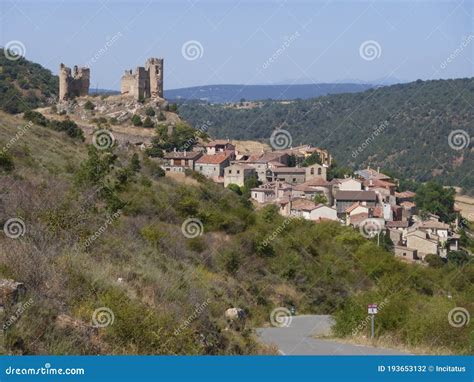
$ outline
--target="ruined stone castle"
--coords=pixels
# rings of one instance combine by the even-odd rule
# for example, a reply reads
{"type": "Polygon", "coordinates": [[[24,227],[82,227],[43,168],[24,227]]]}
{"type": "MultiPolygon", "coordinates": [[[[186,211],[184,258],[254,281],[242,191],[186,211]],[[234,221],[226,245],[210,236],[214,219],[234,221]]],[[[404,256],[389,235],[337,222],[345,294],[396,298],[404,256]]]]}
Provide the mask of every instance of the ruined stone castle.
{"type": "Polygon", "coordinates": [[[163,59],[157,58],[149,58],[146,62],[145,67],[137,67],[134,73],[130,70],[126,70],[121,80],[121,94],[132,96],[136,99],[155,98],[163,98],[163,59]]]}
{"type": "Polygon", "coordinates": [[[89,68],[78,68],[78,66],[74,66],[72,73],[70,68],[66,67],[63,63],[60,64],[59,79],[59,100],[64,101],[76,97],[83,96],[87,96],[89,92],[90,80],[90,72],[89,68]]]}

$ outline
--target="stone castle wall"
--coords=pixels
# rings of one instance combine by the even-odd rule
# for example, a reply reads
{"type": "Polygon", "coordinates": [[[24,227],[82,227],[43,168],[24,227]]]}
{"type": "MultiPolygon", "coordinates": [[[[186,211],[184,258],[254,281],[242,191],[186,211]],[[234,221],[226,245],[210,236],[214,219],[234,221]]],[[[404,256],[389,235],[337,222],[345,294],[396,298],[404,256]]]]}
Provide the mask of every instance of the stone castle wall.
{"type": "Polygon", "coordinates": [[[90,80],[90,68],[79,68],[75,65],[72,71],[62,63],[60,64],[59,79],[59,100],[62,101],[77,97],[83,96],[87,96],[89,92],[90,80]]]}
{"type": "Polygon", "coordinates": [[[149,58],[144,67],[137,67],[135,71],[129,70],[126,71],[121,80],[121,94],[131,96],[136,99],[145,98],[163,98],[163,59],[153,58],[149,58]]]}

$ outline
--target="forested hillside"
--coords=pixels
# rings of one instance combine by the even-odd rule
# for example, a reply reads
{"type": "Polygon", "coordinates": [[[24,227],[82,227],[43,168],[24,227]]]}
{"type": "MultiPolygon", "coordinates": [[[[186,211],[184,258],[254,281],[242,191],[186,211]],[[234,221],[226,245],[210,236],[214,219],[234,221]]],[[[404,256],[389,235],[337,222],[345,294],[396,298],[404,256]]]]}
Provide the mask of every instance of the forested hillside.
{"type": "Polygon", "coordinates": [[[58,77],[53,75],[50,71],[44,68],[39,64],[29,61],[22,57],[16,57],[4,54],[4,50],[0,48],[0,109],[9,113],[17,113],[46,104],[51,102],[57,94],[58,88],[58,77]]]}
{"type": "Polygon", "coordinates": [[[280,128],[290,131],[293,145],[310,144],[329,149],[339,164],[357,167],[369,165],[382,167],[401,177],[422,181],[435,178],[444,184],[463,187],[466,192],[474,194],[473,156],[471,138],[474,134],[474,78],[469,79],[420,81],[407,84],[371,89],[361,93],[330,95],[308,100],[300,100],[287,104],[265,101],[262,106],[249,109],[232,108],[220,105],[198,104],[185,104],[180,106],[180,115],[195,126],[210,121],[209,135],[221,138],[267,140],[275,129],[280,128]],[[453,135],[449,134],[456,130],[462,130],[453,135]]]}
{"type": "Polygon", "coordinates": [[[37,126],[26,120],[0,112],[0,223],[4,228],[0,240],[0,278],[23,283],[25,291],[17,305],[6,305],[3,352],[21,354],[251,354],[272,352],[256,341],[253,328],[270,323],[275,308],[296,309],[297,313],[336,314],[338,335],[367,335],[366,329],[358,329],[366,316],[367,303],[384,302],[384,308],[378,316],[377,336],[390,339],[392,346],[405,346],[431,353],[472,353],[471,323],[463,327],[450,326],[450,313],[457,305],[472,311],[474,264],[459,264],[450,261],[435,268],[402,263],[381,246],[362,237],[359,232],[334,222],[317,224],[299,219],[285,220],[271,205],[257,212],[246,198],[192,173],[180,182],[169,178],[153,159],[147,158],[143,152],[110,147],[103,150],[83,144],[82,137],[58,131],[52,126],[37,126]],[[243,309],[247,317],[243,325],[228,327],[223,313],[231,306],[243,309]]]}

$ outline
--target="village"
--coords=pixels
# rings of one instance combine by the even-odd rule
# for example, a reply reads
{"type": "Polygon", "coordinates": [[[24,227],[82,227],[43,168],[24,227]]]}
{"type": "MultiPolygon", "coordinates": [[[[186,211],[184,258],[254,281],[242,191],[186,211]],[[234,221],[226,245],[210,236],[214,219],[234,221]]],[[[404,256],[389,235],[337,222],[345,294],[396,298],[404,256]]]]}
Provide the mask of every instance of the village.
{"type": "MultiPolygon", "coordinates": [[[[396,192],[399,181],[373,168],[360,169],[349,176],[329,179],[328,172],[333,162],[332,156],[327,150],[307,145],[293,147],[273,145],[273,150],[265,145],[244,149],[236,147],[242,142],[218,139],[210,141],[196,138],[190,144],[163,153],[163,158],[155,158],[166,173],[173,176],[182,175],[190,171],[195,171],[226,188],[242,188],[251,182],[250,197],[257,209],[270,204],[275,205],[282,216],[289,218],[298,217],[315,222],[332,221],[358,229],[365,238],[377,238],[378,243],[382,234],[390,239],[395,256],[405,261],[426,264],[425,257],[430,254],[446,258],[449,251],[458,251],[460,235],[456,233],[460,220],[459,210],[455,211],[457,217],[452,224],[443,223],[439,216],[418,211],[415,201],[416,194],[410,191],[396,192]]],[[[145,98],[159,107],[166,102],[163,97],[163,59],[149,58],[143,67],[137,67],[135,71],[127,70],[121,79],[121,95],[118,100],[130,99],[135,111],[146,108],[142,103],[145,98]]],[[[61,63],[60,68],[60,100],[65,101],[87,95],[89,88],[89,69],[74,67],[73,71],[61,63]]],[[[140,135],[137,143],[143,151],[151,146],[150,139],[145,143],[140,135]]],[[[125,138],[130,144],[130,134],[125,138]]],[[[138,127],[134,130],[146,130],[138,127]]]]}
{"type": "Polygon", "coordinates": [[[243,187],[247,179],[256,178],[260,185],[251,189],[250,198],[256,206],[260,207],[270,204],[277,206],[279,213],[286,217],[300,217],[317,223],[323,221],[336,221],[343,225],[351,226],[359,230],[367,239],[385,233],[393,243],[394,255],[406,261],[423,263],[426,256],[433,253],[445,259],[449,250],[458,251],[460,235],[454,232],[459,225],[459,216],[452,225],[441,222],[439,216],[432,214],[421,217],[415,203],[415,193],[410,191],[396,192],[398,181],[382,173],[379,169],[368,168],[355,171],[352,177],[328,179],[328,170],[331,165],[332,158],[328,151],[306,145],[280,150],[251,153],[241,153],[229,140],[213,140],[202,146],[197,146],[191,151],[173,151],[165,154],[163,168],[166,172],[183,173],[188,170],[195,171],[226,187],[233,185],[243,187]],[[309,157],[318,157],[318,162],[304,167],[299,164],[309,157]],[[290,160],[296,158],[296,165],[290,167],[290,160]]]}

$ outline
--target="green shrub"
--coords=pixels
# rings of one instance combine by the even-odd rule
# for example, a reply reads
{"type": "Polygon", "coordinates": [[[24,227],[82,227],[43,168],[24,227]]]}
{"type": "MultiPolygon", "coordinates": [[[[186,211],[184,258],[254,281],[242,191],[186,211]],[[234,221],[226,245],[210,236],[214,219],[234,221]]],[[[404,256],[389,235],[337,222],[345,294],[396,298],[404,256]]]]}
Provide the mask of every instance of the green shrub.
{"type": "Polygon", "coordinates": [[[150,128],[154,127],[154,123],[153,122],[149,116],[148,116],[144,119],[143,123],[143,127],[150,128]]]}
{"type": "Polygon", "coordinates": [[[87,110],[93,110],[95,109],[95,105],[89,100],[88,99],[84,105],[84,109],[87,110]]]}
{"type": "Polygon", "coordinates": [[[154,116],[155,116],[155,110],[151,107],[147,107],[145,111],[145,113],[146,115],[151,117],[154,116]]]}
{"type": "Polygon", "coordinates": [[[143,124],[140,116],[135,114],[133,115],[131,120],[133,125],[136,126],[142,126],[142,124],[143,124]]]}
{"type": "Polygon", "coordinates": [[[14,168],[14,164],[13,160],[9,154],[5,152],[0,151],[0,169],[6,172],[11,172],[14,168]]]}

